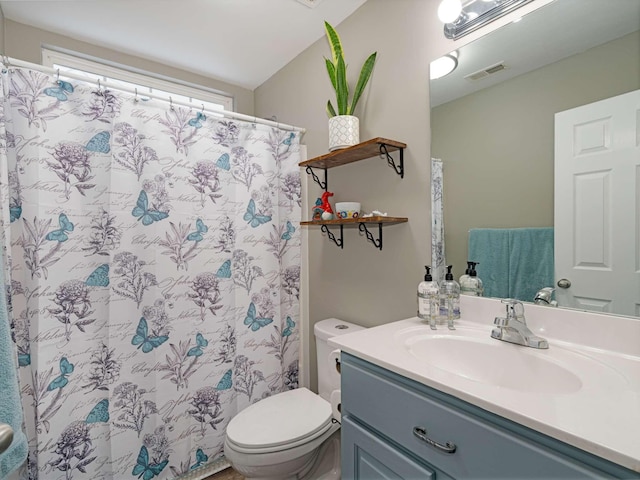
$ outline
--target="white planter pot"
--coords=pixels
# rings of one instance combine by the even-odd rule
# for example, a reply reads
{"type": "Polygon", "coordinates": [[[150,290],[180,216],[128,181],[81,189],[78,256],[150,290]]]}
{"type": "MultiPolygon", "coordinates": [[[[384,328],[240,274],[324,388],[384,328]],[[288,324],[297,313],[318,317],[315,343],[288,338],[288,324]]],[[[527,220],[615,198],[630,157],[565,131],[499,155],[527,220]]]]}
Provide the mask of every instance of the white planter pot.
{"type": "Polygon", "coordinates": [[[329,118],[328,127],[329,125],[329,151],[331,151],[355,145],[359,143],[359,120],[357,117],[349,115],[339,115],[334,117],[329,118]]]}

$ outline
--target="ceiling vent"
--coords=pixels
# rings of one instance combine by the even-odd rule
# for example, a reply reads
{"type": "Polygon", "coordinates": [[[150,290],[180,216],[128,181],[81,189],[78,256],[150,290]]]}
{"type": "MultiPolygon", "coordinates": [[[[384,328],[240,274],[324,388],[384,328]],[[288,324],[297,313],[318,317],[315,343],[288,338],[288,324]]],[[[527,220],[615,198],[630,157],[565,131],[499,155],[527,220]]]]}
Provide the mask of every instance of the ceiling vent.
{"type": "Polygon", "coordinates": [[[296,0],[300,3],[312,9],[314,8],[324,0],[296,0]]]}
{"type": "Polygon", "coordinates": [[[504,65],[504,61],[500,62],[465,76],[464,78],[471,81],[475,81],[489,76],[493,74],[497,73],[508,68],[504,65]]]}

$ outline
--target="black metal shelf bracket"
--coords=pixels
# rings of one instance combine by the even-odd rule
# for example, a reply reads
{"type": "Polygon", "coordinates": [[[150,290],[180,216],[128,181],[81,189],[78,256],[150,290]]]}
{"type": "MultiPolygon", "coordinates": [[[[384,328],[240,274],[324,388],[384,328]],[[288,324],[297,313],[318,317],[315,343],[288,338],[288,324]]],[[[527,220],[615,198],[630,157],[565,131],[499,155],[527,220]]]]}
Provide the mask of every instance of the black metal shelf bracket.
{"type": "Polygon", "coordinates": [[[326,168],[322,169],[324,172],[324,181],[320,180],[320,179],[316,174],[311,166],[307,166],[305,170],[306,170],[306,173],[311,175],[314,181],[325,191],[327,191],[328,183],[327,170],[326,168]]]}
{"type": "Polygon", "coordinates": [[[321,230],[322,232],[327,234],[328,238],[335,243],[338,247],[343,248],[343,225],[339,225],[340,229],[340,238],[338,239],[330,230],[326,224],[322,224],[324,225],[321,225],[321,230]]]}
{"type": "Polygon", "coordinates": [[[359,223],[359,231],[365,233],[366,237],[370,241],[380,250],[382,250],[382,223],[378,223],[378,239],[375,239],[372,233],[370,232],[365,223],[359,223]]]}
{"type": "Polygon", "coordinates": [[[389,166],[394,169],[397,174],[402,178],[404,178],[404,169],[403,148],[398,148],[399,154],[399,163],[397,166],[393,158],[388,151],[386,144],[382,143],[379,148],[381,157],[386,159],[389,166]]]}

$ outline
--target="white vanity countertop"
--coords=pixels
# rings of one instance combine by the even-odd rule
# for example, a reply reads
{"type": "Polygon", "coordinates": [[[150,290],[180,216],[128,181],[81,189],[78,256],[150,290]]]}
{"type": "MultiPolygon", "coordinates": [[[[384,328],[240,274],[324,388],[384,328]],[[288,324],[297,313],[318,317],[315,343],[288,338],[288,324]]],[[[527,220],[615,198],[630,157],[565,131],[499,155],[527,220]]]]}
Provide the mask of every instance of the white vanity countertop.
{"type": "Polygon", "coordinates": [[[331,338],[328,344],[386,369],[466,401],[479,407],[640,473],[640,320],[594,314],[526,304],[525,311],[528,326],[534,333],[547,339],[550,346],[548,350],[540,350],[511,344],[490,338],[494,316],[504,316],[504,307],[498,300],[461,296],[462,319],[458,321],[456,332],[449,332],[444,324],[434,332],[419,318],[411,318],[331,338]],[[472,341],[467,343],[453,342],[461,348],[444,351],[434,360],[428,349],[438,337],[451,339],[451,335],[472,341]],[[487,377],[479,380],[463,370],[468,366],[472,370],[484,362],[494,366],[487,377]],[[506,382],[515,381],[513,386],[505,386],[496,370],[504,371],[506,382]],[[491,364],[494,347],[497,361],[491,364]],[[512,373],[522,371],[524,379],[512,373]],[[515,362],[503,361],[513,357],[515,362]]]}

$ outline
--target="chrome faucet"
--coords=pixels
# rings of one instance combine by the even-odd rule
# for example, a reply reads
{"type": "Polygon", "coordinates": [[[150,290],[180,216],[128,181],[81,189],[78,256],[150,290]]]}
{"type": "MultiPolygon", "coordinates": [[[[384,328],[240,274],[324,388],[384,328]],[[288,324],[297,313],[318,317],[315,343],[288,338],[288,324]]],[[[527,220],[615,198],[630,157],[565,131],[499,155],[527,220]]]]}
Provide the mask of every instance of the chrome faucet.
{"type": "Polygon", "coordinates": [[[506,317],[495,317],[494,324],[498,326],[492,330],[491,337],[500,340],[520,345],[541,349],[545,349],[549,347],[547,340],[537,336],[527,327],[524,315],[524,305],[520,301],[512,299],[505,299],[501,301],[506,305],[506,317]]]}
{"type": "Polygon", "coordinates": [[[550,287],[544,287],[537,292],[534,298],[534,303],[538,305],[544,305],[557,307],[558,303],[557,301],[552,300],[552,295],[556,288],[550,287]]]}

